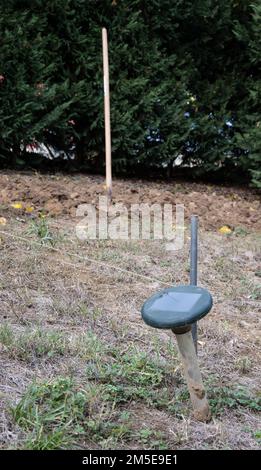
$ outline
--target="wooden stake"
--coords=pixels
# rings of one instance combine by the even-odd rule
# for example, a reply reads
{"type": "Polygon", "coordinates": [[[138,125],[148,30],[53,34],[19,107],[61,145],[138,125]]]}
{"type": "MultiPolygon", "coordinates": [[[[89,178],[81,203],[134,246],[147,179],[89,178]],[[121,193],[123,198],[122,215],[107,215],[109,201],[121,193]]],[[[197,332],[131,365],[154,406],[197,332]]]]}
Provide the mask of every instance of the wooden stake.
{"type": "Polygon", "coordinates": [[[210,420],[211,416],[209,405],[206,396],[198,364],[197,357],[195,349],[193,342],[191,331],[189,331],[182,334],[175,333],[181,358],[183,363],[184,373],[188,386],[192,404],[194,411],[194,415],[197,420],[206,422],[210,420]]]}
{"type": "Polygon", "coordinates": [[[112,197],[112,180],[111,157],[111,137],[110,114],[110,102],[109,79],[109,70],[108,47],[108,43],[107,32],[106,28],[102,28],[102,34],[103,56],[103,61],[104,83],[104,105],[105,127],[105,143],[106,165],[106,183],[107,195],[110,203],[112,197]]]}

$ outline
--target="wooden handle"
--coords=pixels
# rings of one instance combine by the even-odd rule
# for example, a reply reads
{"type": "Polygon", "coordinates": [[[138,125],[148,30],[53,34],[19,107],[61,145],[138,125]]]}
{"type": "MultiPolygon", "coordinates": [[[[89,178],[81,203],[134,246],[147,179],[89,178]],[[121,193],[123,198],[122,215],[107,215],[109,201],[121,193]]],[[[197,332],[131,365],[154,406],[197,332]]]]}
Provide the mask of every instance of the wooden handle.
{"type": "Polygon", "coordinates": [[[111,158],[111,137],[110,114],[110,101],[109,78],[109,70],[108,47],[108,43],[107,32],[106,28],[102,28],[102,34],[103,56],[103,61],[104,83],[104,105],[105,127],[105,143],[106,165],[106,184],[107,194],[110,201],[112,197],[112,181],[111,158]]]}

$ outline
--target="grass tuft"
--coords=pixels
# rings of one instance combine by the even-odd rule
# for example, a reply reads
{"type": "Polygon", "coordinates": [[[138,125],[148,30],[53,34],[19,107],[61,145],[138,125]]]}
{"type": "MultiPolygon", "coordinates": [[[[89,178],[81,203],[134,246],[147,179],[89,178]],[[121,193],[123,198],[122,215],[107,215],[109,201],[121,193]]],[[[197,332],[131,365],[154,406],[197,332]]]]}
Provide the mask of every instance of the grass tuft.
{"type": "Polygon", "coordinates": [[[66,339],[62,333],[55,331],[47,332],[41,329],[33,330],[27,330],[21,333],[15,333],[6,323],[2,326],[0,326],[0,342],[6,349],[10,357],[24,361],[30,362],[42,358],[52,358],[55,356],[61,356],[65,354],[66,348],[66,339]]]}

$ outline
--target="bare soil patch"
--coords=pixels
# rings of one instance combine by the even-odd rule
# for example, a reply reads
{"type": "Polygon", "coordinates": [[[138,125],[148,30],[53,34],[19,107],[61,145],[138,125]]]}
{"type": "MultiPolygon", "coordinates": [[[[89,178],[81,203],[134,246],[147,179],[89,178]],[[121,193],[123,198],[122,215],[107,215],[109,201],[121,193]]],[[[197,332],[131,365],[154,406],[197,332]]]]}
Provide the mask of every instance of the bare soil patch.
{"type": "MultiPolygon", "coordinates": [[[[186,218],[195,212],[200,218],[201,227],[207,230],[217,230],[221,225],[229,224],[232,228],[239,227],[244,227],[250,230],[261,230],[261,224],[260,214],[261,202],[258,193],[249,189],[224,187],[217,185],[206,185],[194,183],[174,182],[152,182],[141,180],[122,180],[118,179],[113,181],[113,201],[123,203],[127,205],[141,202],[158,203],[184,204],[186,218]]],[[[75,175],[70,176],[61,174],[49,175],[9,172],[0,172],[0,204],[7,205],[11,202],[24,201],[27,205],[32,204],[36,211],[42,211],[53,216],[66,216],[75,217],[76,209],[79,204],[90,203],[97,203],[98,197],[105,194],[104,178],[99,176],[75,175]]]]}

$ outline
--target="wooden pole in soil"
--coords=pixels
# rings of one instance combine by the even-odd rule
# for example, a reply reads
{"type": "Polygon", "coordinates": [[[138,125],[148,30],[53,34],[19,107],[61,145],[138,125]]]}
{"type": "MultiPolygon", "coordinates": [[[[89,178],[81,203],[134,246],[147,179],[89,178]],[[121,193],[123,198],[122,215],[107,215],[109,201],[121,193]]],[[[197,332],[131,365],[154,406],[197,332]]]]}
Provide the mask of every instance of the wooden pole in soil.
{"type": "Polygon", "coordinates": [[[109,70],[108,47],[108,41],[107,32],[106,28],[102,28],[102,35],[103,57],[103,61],[104,83],[104,105],[105,127],[105,144],[106,166],[106,185],[107,195],[110,203],[112,198],[112,180],[111,157],[111,137],[110,114],[110,102],[109,79],[109,70]]]}
{"type": "Polygon", "coordinates": [[[184,373],[187,383],[189,391],[194,412],[194,416],[198,421],[208,422],[211,418],[211,414],[210,409],[202,380],[195,349],[193,342],[191,331],[180,332],[181,329],[173,329],[177,339],[179,351],[183,365],[184,373]]]}

